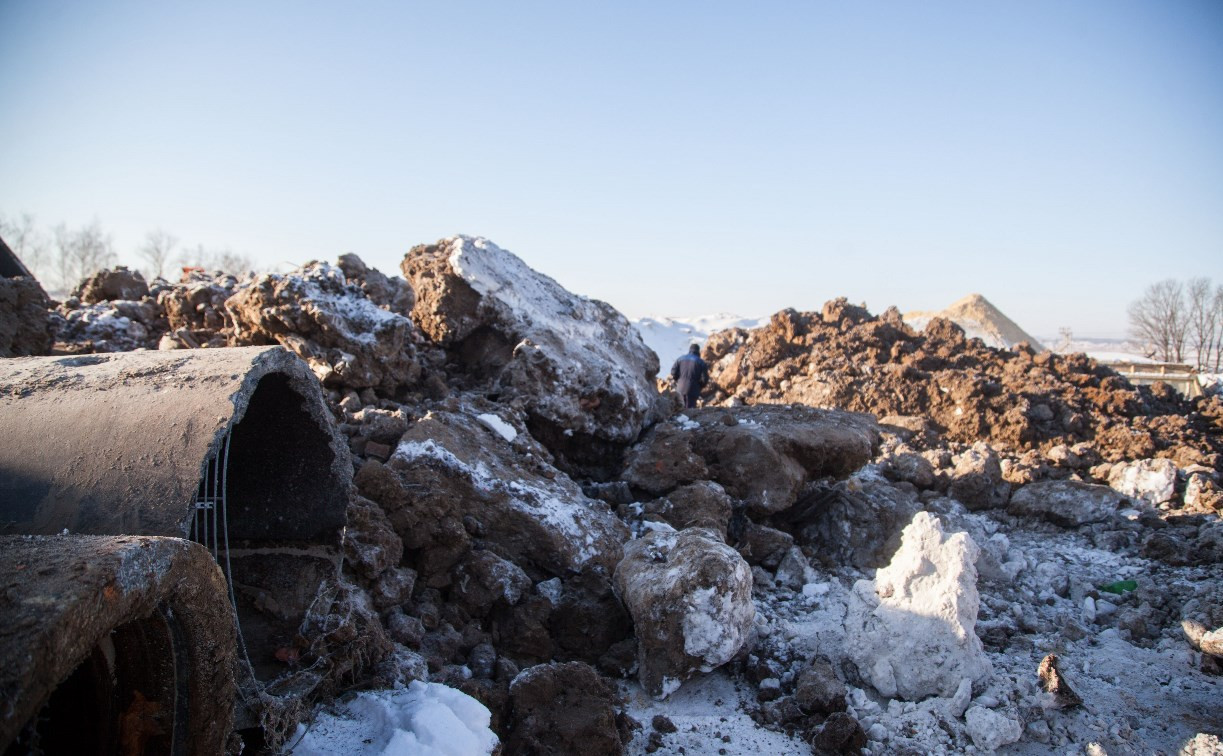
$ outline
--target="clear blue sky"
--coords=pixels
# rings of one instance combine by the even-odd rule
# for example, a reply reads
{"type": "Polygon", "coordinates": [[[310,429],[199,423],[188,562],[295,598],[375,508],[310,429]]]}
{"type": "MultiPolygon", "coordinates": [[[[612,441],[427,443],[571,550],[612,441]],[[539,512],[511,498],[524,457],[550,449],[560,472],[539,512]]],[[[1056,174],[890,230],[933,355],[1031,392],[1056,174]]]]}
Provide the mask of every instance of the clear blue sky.
{"type": "Polygon", "coordinates": [[[769,314],[785,306],[809,310],[840,294],[879,310],[939,309],[971,291],[981,292],[1036,336],[1069,326],[1080,336],[1123,335],[1126,304],[1154,279],[1206,275],[1223,284],[1223,2],[1100,0],[1043,2],[537,3],[80,2],[0,0],[0,213],[34,212],[40,224],[101,222],[127,261],[147,230],[163,226],[188,244],[232,248],[267,266],[353,252],[393,273],[407,247],[457,232],[486,236],[575,291],[606,300],[630,315],[769,314]]]}

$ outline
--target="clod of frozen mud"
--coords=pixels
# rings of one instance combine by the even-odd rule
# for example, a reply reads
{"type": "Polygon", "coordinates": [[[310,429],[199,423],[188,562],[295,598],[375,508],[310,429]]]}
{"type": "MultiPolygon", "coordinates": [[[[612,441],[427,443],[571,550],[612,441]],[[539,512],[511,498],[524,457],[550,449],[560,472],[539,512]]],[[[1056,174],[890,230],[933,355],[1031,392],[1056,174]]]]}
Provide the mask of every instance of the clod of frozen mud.
{"type": "Polygon", "coordinates": [[[803,711],[826,714],[845,710],[846,706],[845,698],[847,690],[828,661],[818,658],[809,666],[801,671],[797,677],[795,689],[795,700],[803,711]]]}
{"type": "Polygon", "coordinates": [[[405,316],[409,316],[415,303],[415,294],[410,285],[403,279],[397,276],[387,276],[376,269],[370,268],[355,254],[349,253],[340,256],[337,261],[346,281],[360,288],[369,299],[378,306],[391,312],[405,316]]]}
{"type": "Polygon", "coordinates": [[[1116,515],[1120,507],[1126,503],[1125,497],[1110,487],[1066,480],[1056,481],[1037,481],[1021,487],[1012,494],[1007,510],[1012,514],[1042,518],[1055,524],[1071,528],[1098,522],[1103,522],[1116,515]]]}
{"type": "Polygon", "coordinates": [[[733,508],[733,500],[719,484],[711,481],[702,481],[677,488],[661,499],[646,505],[645,509],[646,513],[656,513],[676,529],[683,529],[689,527],[704,527],[716,531],[725,539],[733,508]]]}
{"type": "Polygon", "coordinates": [[[826,477],[848,475],[869,460],[878,443],[878,429],[873,418],[861,414],[811,408],[758,406],[696,409],[653,427],[627,455],[623,478],[632,485],[657,494],[706,478],[719,483],[732,497],[744,501],[753,513],[763,515],[779,512],[793,505],[806,482],[826,477]],[[722,422],[728,416],[733,423],[722,422]]]}
{"type": "Polygon", "coordinates": [[[343,272],[330,264],[313,262],[294,275],[262,274],[226,301],[225,308],[234,324],[234,338],[245,343],[284,345],[304,359],[326,387],[376,388],[389,392],[416,382],[421,374],[411,336],[412,324],[406,317],[382,309],[368,299],[360,289],[346,281],[343,272]]]}
{"type": "Polygon", "coordinates": [[[212,347],[230,345],[233,334],[233,322],[223,304],[247,281],[241,281],[235,276],[219,272],[211,274],[193,271],[184,275],[183,280],[178,284],[158,286],[155,295],[158,303],[164,310],[169,331],[160,338],[159,349],[212,347]]]}
{"type": "Polygon", "coordinates": [[[894,485],[881,476],[878,465],[869,465],[843,482],[817,484],[806,489],[792,510],[783,514],[783,518],[811,551],[826,565],[851,565],[862,569],[881,567],[887,564],[899,546],[902,530],[923,507],[915,492],[894,485]]]}
{"type": "Polygon", "coordinates": [[[952,479],[948,491],[950,495],[962,502],[970,510],[979,510],[1005,505],[1011,488],[1002,478],[1002,473],[998,455],[987,444],[978,442],[955,458],[952,479]]]}
{"type": "Polygon", "coordinates": [[[689,528],[678,532],[664,526],[628,543],[613,579],[616,591],[632,616],[638,643],[639,678],[643,687],[654,697],[667,697],[696,672],[707,672],[729,661],[742,647],[752,627],[756,609],[752,600],[752,573],[746,562],[711,529],[689,528]]]}
{"type": "Polygon", "coordinates": [[[484,378],[489,390],[523,401],[535,436],[574,467],[600,464],[598,442],[623,446],[635,440],[642,428],[659,418],[664,405],[654,383],[659,361],[625,317],[606,303],[571,294],[552,279],[531,269],[519,258],[484,239],[460,236],[412,248],[400,266],[418,296],[411,316],[427,337],[445,349],[453,362],[469,375],[484,378]]]}
{"type": "Polygon", "coordinates": [[[591,756],[617,756],[623,752],[623,743],[616,716],[617,697],[615,691],[588,665],[581,662],[539,664],[522,671],[510,682],[511,729],[506,742],[506,754],[587,754],[591,756]]]}
{"type": "Polygon", "coordinates": [[[1058,657],[1054,654],[1047,654],[1038,667],[1038,678],[1044,691],[1052,695],[1052,703],[1055,708],[1068,708],[1081,705],[1082,700],[1065,679],[1058,666],[1058,657]]]}
{"type": "Polygon", "coordinates": [[[980,550],[966,533],[945,534],[938,518],[926,512],[918,512],[903,533],[901,546],[888,566],[877,571],[875,580],[859,580],[853,588],[846,618],[846,650],[864,678],[883,695],[916,701],[932,695],[951,696],[965,677],[980,682],[991,676],[992,666],[975,631],[979,603],[975,562],[980,550]]]}
{"type": "Polygon", "coordinates": [[[137,301],[149,294],[149,286],[140,272],[130,270],[122,265],[111,269],[103,269],[92,274],[80,282],[71,295],[87,305],[107,301],[122,300],[137,301]]]}
{"type": "Polygon", "coordinates": [[[370,461],[358,472],[357,482],[366,496],[380,503],[408,549],[417,552],[417,565],[428,584],[441,587],[450,583],[450,572],[476,540],[523,568],[535,569],[558,577],[595,568],[610,576],[621,556],[621,545],[628,537],[627,529],[602,501],[587,498],[575,482],[547,462],[547,452],[524,433],[511,442],[456,404],[453,411],[436,409],[409,427],[385,467],[370,461]]]}
{"type": "Polygon", "coordinates": [[[56,325],[50,310],[51,303],[43,289],[35,279],[23,276],[12,278],[0,278],[0,357],[48,355],[54,340],[56,325]]]}
{"type": "Polygon", "coordinates": [[[856,719],[843,712],[834,712],[824,723],[822,727],[811,741],[815,754],[859,754],[868,741],[866,734],[856,719]]]}

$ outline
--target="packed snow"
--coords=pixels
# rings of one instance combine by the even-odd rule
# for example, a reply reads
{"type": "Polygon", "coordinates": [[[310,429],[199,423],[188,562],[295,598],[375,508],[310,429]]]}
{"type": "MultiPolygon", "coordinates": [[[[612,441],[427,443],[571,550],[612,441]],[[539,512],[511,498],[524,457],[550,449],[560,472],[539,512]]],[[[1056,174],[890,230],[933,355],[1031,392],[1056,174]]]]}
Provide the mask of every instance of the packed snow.
{"type": "Polygon", "coordinates": [[[407,688],[362,692],[347,701],[319,711],[309,726],[299,725],[289,753],[293,756],[478,756],[492,753],[500,741],[490,728],[491,716],[489,710],[472,697],[442,684],[413,681],[407,688]]]}

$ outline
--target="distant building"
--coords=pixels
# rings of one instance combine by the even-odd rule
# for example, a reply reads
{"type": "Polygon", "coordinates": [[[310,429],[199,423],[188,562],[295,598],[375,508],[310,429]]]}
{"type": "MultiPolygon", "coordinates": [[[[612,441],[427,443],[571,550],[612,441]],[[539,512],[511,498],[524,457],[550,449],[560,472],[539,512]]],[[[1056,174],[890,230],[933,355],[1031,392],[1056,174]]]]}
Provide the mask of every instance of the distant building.
{"type": "Polygon", "coordinates": [[[1203,394],[1197,372],[1191,365],[1174,363],[1109,361],[1103,363],[1123,376],[1134,385],[1151,385],[1158,381],[1162,381],[1170,385],[1189,400],[1203,394]]]}

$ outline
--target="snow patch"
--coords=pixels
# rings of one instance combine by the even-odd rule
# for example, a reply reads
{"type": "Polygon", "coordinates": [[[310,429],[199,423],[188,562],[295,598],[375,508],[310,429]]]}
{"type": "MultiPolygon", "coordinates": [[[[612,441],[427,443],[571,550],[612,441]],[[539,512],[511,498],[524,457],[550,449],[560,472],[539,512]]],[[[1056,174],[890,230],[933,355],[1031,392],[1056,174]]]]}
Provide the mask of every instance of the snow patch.
{"type": "Polygon", "coordinates": [[[500,741],[490,728],[491,716],[489,710],[472,697],[441,684],[414,681],[405,689],[363,692],[347,702],[320,713],[309,728],[299,725],[296,736],[299,740],[290,752],[294,756],[471,756],[492,753],[500,741]]]}
{"type": "Polygon", "coordinates": [[[490,413],[476,415],[478,420],[487,427],[497,433],[508,442],[513,442],[517,437],[517,430],[512,426],[498,416],[490,413]]]}

